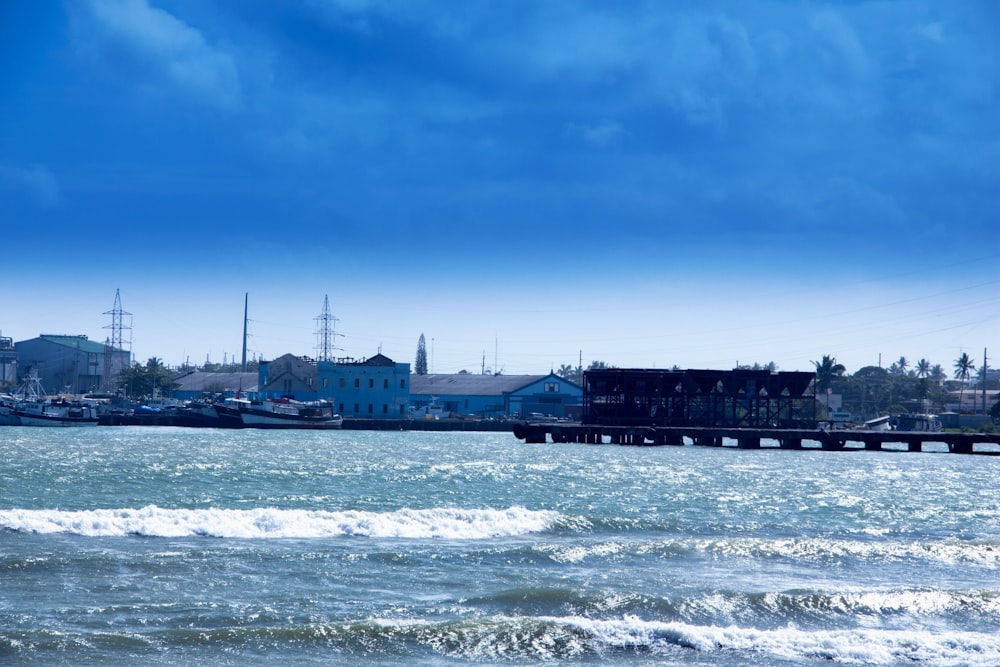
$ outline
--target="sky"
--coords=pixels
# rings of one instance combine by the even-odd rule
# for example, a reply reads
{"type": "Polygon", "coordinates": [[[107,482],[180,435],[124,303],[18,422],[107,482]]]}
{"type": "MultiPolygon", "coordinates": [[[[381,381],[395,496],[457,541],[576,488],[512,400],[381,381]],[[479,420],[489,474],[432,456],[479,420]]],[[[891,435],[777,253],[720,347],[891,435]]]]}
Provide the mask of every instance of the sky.
{"type": "Polygon", "coordinates": [[[45,334],[81,334],[103,343],[109,336],[116,290],[126,313],[123,337],[139,362],[155,356],[169,365],[240,358],[246,294],[250,358],[319,354],[317,333],[325,297],[336,320],[335,355],[364,358],[380,353],[413,364],[420,335],[425,335],[431,372],[537,373],[597,361],[620,367],[728,368],[773,361],[780,370],[812,370],[814,361],[831,354],[851,372],[861,367],[924,358],[950,371],[961,352],[1000,367],[1000,3],[966,1],[695,1],[265,0],[13,0],[0,4],[0,249],[5,286],[0,292],[0,335],[19,341],[45,334]]]}

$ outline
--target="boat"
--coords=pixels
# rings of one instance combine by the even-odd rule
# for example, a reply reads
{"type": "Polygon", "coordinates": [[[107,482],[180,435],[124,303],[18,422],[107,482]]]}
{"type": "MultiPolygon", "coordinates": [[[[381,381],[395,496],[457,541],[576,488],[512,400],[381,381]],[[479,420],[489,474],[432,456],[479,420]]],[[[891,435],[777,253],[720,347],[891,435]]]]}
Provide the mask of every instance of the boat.
{"type": "Polygon", "coordinates": [[[97,408],[95,404],[59,397],[50,397],[46,395],[36,371],[32,370],[24,380],[23,384],[14,394],[4,395],[0,400],[0,422],[9,425],[32,426],[96,426],[98,422],[97,408]]]}
{"type": "Polygon", "coordinates": [[[325,401],[299,401],[287,398],[272,398],[262,401],[236,397],[225,399],[224,403],[214,405],[219,418],[221,427],[230,427],[288,429],[340,429],[343,422],[342,416],[334,413],[332,403],[325,401]]]}
{"type": "Polygon", "coordinates": [[[876,418],[870,419],[864,422],[862,426],[862,430],[877,431],[886,431],[890,430],[890,418],[887,414],[876,418]]]}
{"type": "Polygon", "coordinates": [[[176,412],[185,404],[177,399],[163,396],[158,388],[154,388],[152,396],[148,400],[134,408],[134,414],[161,414],[165,412],[176,412]]]}
{"type": "Polygon", "coordinates": [[[938,432],[942,430],[942,422],[936,415],[908,413],[897,415],[892,419],[892,423],[894,430],[898,431],[915,432],[938,432]]]}
{"type": "MultiPolygon", "coordinates": [[[[191,400],[178,408],[176,418],[176,424],[181,426],[200,427],[218,427],[222,425],[219,413],[215,405],[211,401],[197,400],[191,400]]],[[[234,426],[243,426],[240,419],[234,426]]]]}

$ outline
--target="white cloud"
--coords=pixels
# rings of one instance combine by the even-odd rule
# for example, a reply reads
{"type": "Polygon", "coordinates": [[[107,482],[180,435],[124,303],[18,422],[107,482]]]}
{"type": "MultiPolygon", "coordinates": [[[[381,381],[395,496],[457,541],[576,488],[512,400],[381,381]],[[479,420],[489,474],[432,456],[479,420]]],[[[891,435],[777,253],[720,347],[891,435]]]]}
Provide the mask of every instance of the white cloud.
{"type": "Polygon", "coordinates": [[[241,96],[239,73],[233,56],[225,51],[209,44],[202,33],[164,10],[150,7],[146,0],[116,0],[110,1],[92,0],[89,5],[91,15],[98,28],[98,36],[90,35],[90,39],[107,39],[125,47],[134,57],[152,65],[153,70],[174,89],[188,92],[213,105],[228,107],[238,104],[241,96]]]}

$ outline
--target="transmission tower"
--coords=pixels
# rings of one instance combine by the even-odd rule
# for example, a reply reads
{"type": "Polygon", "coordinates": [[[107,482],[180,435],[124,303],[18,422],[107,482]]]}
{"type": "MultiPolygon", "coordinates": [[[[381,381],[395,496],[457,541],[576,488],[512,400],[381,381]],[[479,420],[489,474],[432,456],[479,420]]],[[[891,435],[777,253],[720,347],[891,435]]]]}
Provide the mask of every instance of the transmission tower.
{"type": "Polygon", "coordinates": [[[333,351],[342,349],[335,346],[335,340],[338,335],[335,331],[335,326],[338,319],[331,314],[329,304],[328,295],[325,295],[322,314],[315,318],[318,328],[316,332],[317,340],[316,350],[318,361],[333,361],[333,351]]]}
{"type": "Polygon", "coordinates": [[[131,343],[131,336],[128,341],[129,347],[129,352],[125,351],[123,335],[124,330],[131,332],[132,326],[131,313],[124,311],[121,304],[120,289],[116,289],[114,304],[112,311],[105,311],[103,314],[112,316],[112,324],[103,328],[111,330],[111,336],[105,340],[104,369],[104,390],[109,391],[114,388],[116,379],[121,371],[129,362],[131,343]],[[129,317],[129,323],[125,325],[125,317],[129,317]]]}

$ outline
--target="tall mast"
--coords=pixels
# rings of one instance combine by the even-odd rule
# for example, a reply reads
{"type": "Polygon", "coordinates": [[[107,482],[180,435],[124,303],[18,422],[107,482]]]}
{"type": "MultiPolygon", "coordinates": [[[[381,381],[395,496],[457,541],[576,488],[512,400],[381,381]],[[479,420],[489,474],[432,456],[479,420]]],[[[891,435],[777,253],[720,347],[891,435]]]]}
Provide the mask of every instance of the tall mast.
{"type": "Polygon", "coordinates": [[[248,291],[245,295],[245,302],[243,328],[242,351],[242,372],[247,373],[247,344],[248,312],[248,291]]]}

